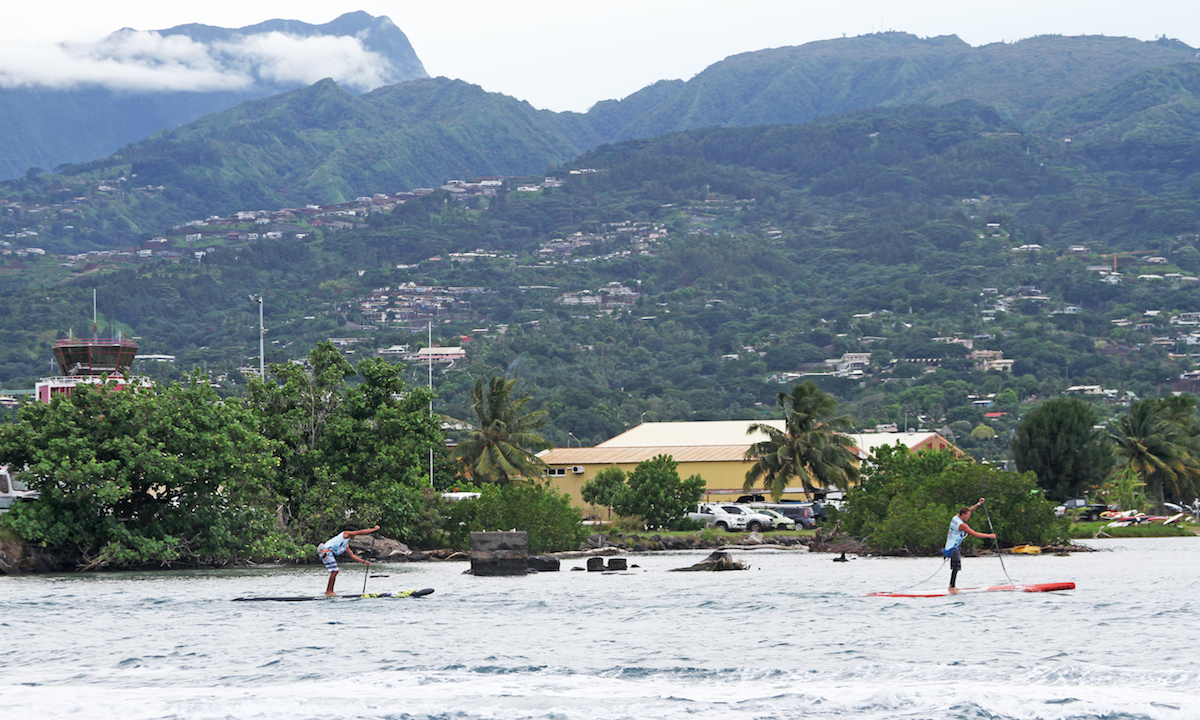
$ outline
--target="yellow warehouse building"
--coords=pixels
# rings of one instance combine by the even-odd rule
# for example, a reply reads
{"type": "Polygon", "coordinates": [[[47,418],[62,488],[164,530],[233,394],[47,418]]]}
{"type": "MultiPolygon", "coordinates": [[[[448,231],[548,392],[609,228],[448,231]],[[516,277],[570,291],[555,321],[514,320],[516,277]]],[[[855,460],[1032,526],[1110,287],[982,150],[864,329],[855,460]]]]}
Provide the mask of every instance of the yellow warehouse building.
{"type": "MultiPolygon", "coordinates": [[[[752,421],[734,421],[680,422],[659,422],[643,423],[594,447],[571,447],[546,450],[538,455],[548,466],[547,476],[553,487],[568,494],[573,502],[587,516],[599,516],[602,509],[582,502],[581,487],[601,470],[614,465],[628,474],[641,462],[662,455],[670,455],[678,464],[678,473],[682,479],[699,474],[706,482],[705,500],[730,500],[744,494],[743,485],[747,472],[753,463],[744,457],[751,444],[767,439],[766,434],[747,435],[749,427],[755,424],[766,424],[783,430],[784,420],[752,421]]],[[[900,443],[911,450],[952,448],[953,444],[936,432],[878,432],[847,435],[854,441],[858,458],[868,457],[875,447],[900,443]]],[[[784,496],[784,500],[813,500],[798,487],[789,487],[784,496]]],[[[819,488],[818,497],[840,492],[843,488],[819,488]]],[[[753,488],[752,493],[765,494],[764,488],[753,488]]]]}

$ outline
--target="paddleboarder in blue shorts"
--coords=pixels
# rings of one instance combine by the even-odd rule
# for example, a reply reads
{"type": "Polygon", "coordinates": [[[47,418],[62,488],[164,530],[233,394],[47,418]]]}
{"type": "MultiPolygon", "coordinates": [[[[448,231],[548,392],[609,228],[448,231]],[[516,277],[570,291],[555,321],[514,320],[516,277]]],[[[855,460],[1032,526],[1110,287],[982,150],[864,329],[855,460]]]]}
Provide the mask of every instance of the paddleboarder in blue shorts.
{"type": "Polygon", "coordinates": [[[969,527],[967,523],[973,511],[985,502],[982,497],[978,503],[970,507],[962,507],[950,522],[946,544],[942,552],[944,557],[949,557],[951,562],[951,576],[948,590],[952,594],[957,594],[961,591],[956,588],[956,577],[961,568],[961,556],[960,547],[967,534],[982,539],[994,539],[996,535],[987,533],[980,533],[969,527]]]}
{"type": "Polygon", "coordinates": [[[318,546],[318,554],[330,574],[325,595],[330,596],[335,595],[334,588],[337,575],[339,571],[336,556],[342,554],[348,555],[351,559],[369,566],[370,562],[359,557],[349,547],[350,540],[356,536],[370,534],[380,530],[377,524],[374,528],[355,530],[344,530],[318,546]]]}

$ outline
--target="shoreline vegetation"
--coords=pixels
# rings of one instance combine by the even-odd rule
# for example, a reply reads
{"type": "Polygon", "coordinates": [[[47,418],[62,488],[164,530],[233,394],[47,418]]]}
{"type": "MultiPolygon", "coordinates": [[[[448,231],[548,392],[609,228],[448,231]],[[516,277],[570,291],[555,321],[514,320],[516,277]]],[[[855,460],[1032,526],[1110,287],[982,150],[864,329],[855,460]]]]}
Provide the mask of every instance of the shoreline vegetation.
{"type": "MultiPolygon", "coordinates": [[[[530,555],[611,547],[630,552],[774,545],[860,555],[924,557],[940,552],[948,522],[964,498],[987,498],[982,521],[1006,545],[1069,553],[1073,538],[1191,534],[1173,524],[1116,527],[1078,522],[1076,512],[1059,518],[1042,478],[1032,471],[1018,473],[970,460],[951,450],[911,451],[902,444],[876,447],[859,467],[847,459],[847,438],[829,431],[841,422],[834,399],[807,382],[779,395],[787,432],[771,432],[745,454],[755,460],[742,489],[762,483],[778,498],[784,488],[848,487],[844,501],[823,506],[817,530],[738,535],[707,528],[691,515],[707,484],[698,473],[684,480],[670,454],[641,461],[628,475],[616,466],[601,471],[581,489],[585,504],[608,509],[617,520],[605,526],[583,523],[579,506],[549,481],[534,480],[543,466],[533,450],[549,444],[535,432],[545,421],[540,411],[524,412],[529,395],[514,395],[515,380],[496,376],[473,387],[475,423],[461,423],[471,432],[450,451],[429,390],[405,384],[398,368],[376,357],[351,365],[330,341],[311,352],[309,365],[271,365],[277,383],[253,380],[243,402],[222,402],[198,376],[188,383],[131,392],[83,386],[51,403],[25,404],[15,423],[0,425],[0,457],[18,468],[38,499],[15,504],[0,520],[0,571],[251,567],[257,562],[313,563],[315,544],[344,525],[379,526],[382,535],[354,549],[377,561],[460,557],[474,531],[514,528],[526,531],[530,555]],[[475,495],[470,501],[451,501],[448,490],[475,495]]],[[[1156,470],[1139,482],[1138,467],[1118,467],[1121,507],[1149,507],[1151,495],[1163,506],[1165,482],[1156,470]]],[[[1200,426],[1195,403],[1171,400],[1134,408],[1179,432],[1200,426]]],[[[1170,499],[1190,490],[1200,471],[1180,445],[1173,460],[1180,468],[1170,499]]],[[[986,544],[970,537],[961,548],[966,554],[987,552],[986,544]]]]}
{"type": "MultiPolygon", "coordinates": [[[[758,550],[800,550],[831,555],[849,554],[864,557],[934,557],[936,553],[872,549],[862,542],[843,533],[824,534],[819,530],[785,531],[770,534],[667,531],[642,533],[615,531],[591,534],[580,549],[543,553],[550,558],[569,559],[620,554],[688,550],[753,551],[758,550]]],[[[90,571],[60,554],[7,535],[0,537],[0,575],[45,574],[90,571]]],[[[1106,528],[1108,521],[1075,523],[1072,527],[1072,539],[1118,539],[1164,537],[1194,537],[1200,535],[1200,528],[1193,523],[1182,526],[1146,525],[1122,528],[1106,528]]],[[[314,554],[313,559],[278,560],[262,563],[246,560],[201,564],[149,564],[137,567],[107,568],[103,572],[140,572],[155,570],[295,567],[318,564],[314,554]]],[[[453,548],[411,550],[386,556],[377,554],[364,544],[357,551],[373,563],[468,561],[470,552],[453,548]]],[[[1039,546],[1036,554],[1059,555],[1081,552],[1095,552],[1099,549],[1073,543],[1039,546]]],[[[981,548],[964,553],[970,557],[984,557],[997,554],[993,548],[981,548]]],[[[1007,547],[1002,549],[1003,554],[1024,554],[1007,547]]]]}

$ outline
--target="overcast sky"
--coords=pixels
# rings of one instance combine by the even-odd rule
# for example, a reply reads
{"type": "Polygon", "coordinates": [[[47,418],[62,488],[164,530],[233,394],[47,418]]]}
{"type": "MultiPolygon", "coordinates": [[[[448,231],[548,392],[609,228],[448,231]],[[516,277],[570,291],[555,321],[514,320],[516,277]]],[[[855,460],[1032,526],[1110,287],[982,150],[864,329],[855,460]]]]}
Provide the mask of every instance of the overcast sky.
{"type": "MultiPolygon", "coordinates": [[[[954,34],[972,45],[1014,41],[1040,34],[1127,36],[1149,41],[1163,35],[1200,48],[1200,10],[1194,0],[1001,0],[992,3],[932,0],[821,0],[523,0],[515,3],[496,0],[212,0],[197,4],[156,0],[68,0],[44,2],[7,2],[0,25],[0,84],[61,84],[68,79],[146,86],[152,82],[164,87],[217,87],[239,81],[209,69],[191,47],[161,44],[150,35],[136,37],[137,45],[98,56],[94,44],[121,27],[150,31],[191,22],[236,28],[278,17],[322,25],[345,12],[360,10],[389,17],[406,34],[429,74],[462,79],[547,109],[584,111],[598,100],[624,97],[660,79],[688,79],[715,62],[738,53],[887,30],[905,31],[922,37],[954,34]],[[170,62],[145,63],[152,53],[169,53],[170,62]]],[[[373,81],[372,70],[354,43],[297,44],[278,37],[273,42],[237,49],[245,58],[271,57],[281,77],[309,81],[335,75],[368,87],[373,81]]]]}

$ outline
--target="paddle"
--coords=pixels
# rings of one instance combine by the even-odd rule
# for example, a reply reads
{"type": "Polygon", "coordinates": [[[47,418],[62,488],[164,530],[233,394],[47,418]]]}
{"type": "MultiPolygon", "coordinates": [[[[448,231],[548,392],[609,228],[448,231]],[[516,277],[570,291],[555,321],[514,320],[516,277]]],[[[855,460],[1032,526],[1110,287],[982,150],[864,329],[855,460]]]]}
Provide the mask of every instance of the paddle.
{"type": "Polygon", "coordinates": [[[364,576],[364,581],[362,593],[364,596],[366,593],[367,581],[370,575],[370,564],[368,560],[366,563],[367,567],[364,576]]]}
{"type": "Polygon", "coordinates": [[[986,504],[981,501],[989,524],[989,530],[993,535],[993,539],[997,554],[1001,564],[1003,572],[1010,583],[1015,583],[1008,574],[1004,565],[1003,558],[993,525],[986,504]]]}

